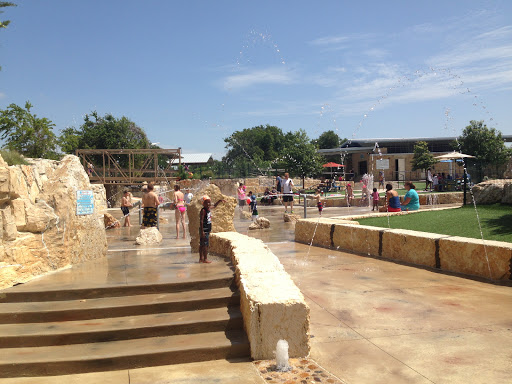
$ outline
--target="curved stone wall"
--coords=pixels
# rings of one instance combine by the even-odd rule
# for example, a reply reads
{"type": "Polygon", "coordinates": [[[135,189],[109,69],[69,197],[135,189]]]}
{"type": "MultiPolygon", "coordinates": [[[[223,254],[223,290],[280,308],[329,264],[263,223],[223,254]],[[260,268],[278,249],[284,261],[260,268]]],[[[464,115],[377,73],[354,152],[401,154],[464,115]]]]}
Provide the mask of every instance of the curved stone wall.
{"type": "Polygon", "coordinates": [[[348,223],[342,220],[328,219],[304,219],[297,222],[295,228],[295,241],[333,249],[337,249],[389,259],[451,272],[480,277],[493,280],[511,280],[512,256],[512,243],[483,240],[398,229],[392,229],[360,225],[356,221],[348,223]]]}
{"type": "Polygon", "coordinates": [[[277,340],[284,339],[289,343],[289,357],[304,357],[308,355],[310,350],[309,339],[309,309],[302,294],[278,259],[262,241],[234,232],[213,233],[210,238],[210,252],[231,258],[235,270],[235,277],[241,294],[240,305],[244,321],[244,326],[250,342],[251,354],[252,359],[274,359],[277,340]]]}

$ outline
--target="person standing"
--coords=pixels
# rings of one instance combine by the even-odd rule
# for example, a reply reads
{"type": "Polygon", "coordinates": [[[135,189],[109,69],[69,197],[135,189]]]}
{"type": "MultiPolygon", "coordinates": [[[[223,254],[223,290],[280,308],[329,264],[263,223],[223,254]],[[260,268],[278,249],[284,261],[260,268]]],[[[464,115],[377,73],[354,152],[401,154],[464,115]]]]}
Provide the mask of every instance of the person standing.
{"type": "Polygon", "coordinates": [[[426,178],[426,184],[425,191],[427,191],[430,187],[430,191],[432,191],[433,183],[433,177],[432,175],[431,168],[428,168],[426,178]]]}
{"type": "Polygon", "coordinates": [[[276,177],[276,186],[277,194],[280,195],[282,191],[282,185],[281,187],[282,181],[282,179],[279,174],[276,177]]]}
{"type": "Polygon", "coordinates": [[[380,197],[377,188],[373,188],[372,196],[373,204],[372,211],[376,210],[379,211],[379,203],[380,197]]]}
{"type": "Polygon", "coordinates": [[[239,206],[239,207],[242,211],[243,209],[246,204],[246,193],[245,195],[246,187],[242,184],[244,183],[239,183],[239,186],[237,190],[237,195],[239,206]]]}
{"type": "MultiPolygon", "coordinates": [[[[202,199],[203,203],[203,207],[200,212],[200,224],[199,228],[200,242],[199,253],[200,257],[199,259],[199,263],[212,263],[208,260],[209,236],[212,228],[211,209],[210,211],[211,203],[210,196],[206,195],[202,199]]],[[[224,200],[220,200],[215,203],[214,208],[221,202],[225,202],[224,200]]]]}
{"type": "Polygon", "coordinates": [[[281,184],[281,189],[283,196],[283,202],[285,206],[285,213],[287,213],[288,209],[288,205],[290,205],[290,213],[293,213],[293,189],[294,185],[292,179],[289,178],[289,173],[285,173],[284,175],[284,179],[282,179],[281,184]]]}
{"type": "Polygon", "coordinates": [[[183,238],[186,239],[186,224],[185,220],[186,210],[185,199],[184,195],[180,190],[180,186],[176,184],[174,187],[174,199],[175,209],[176,231],[176,239],[180,238],[179,237],[180,229],[180,223],[182,224],[183,230],[183,238]]]}
{"type": "Polygon", "coordinates": [[[130,193],[128,189],[125,189],[124,192],[121,202],[121,208],[123,215],[124,219],[125,217],[124,227],[129,227],[131,226],[129,213],[130,214],[129,208],[133,206],[130,193]]]}
{"type": "Polygon", "coordinates": [[[154,191],[154,185],[151,183],[149,183],[145,192],[142,198],[143,214],[143,219],[142,228],[153,227],[157,226],[157,208],[159,204],[158,197],[154,191]]]}

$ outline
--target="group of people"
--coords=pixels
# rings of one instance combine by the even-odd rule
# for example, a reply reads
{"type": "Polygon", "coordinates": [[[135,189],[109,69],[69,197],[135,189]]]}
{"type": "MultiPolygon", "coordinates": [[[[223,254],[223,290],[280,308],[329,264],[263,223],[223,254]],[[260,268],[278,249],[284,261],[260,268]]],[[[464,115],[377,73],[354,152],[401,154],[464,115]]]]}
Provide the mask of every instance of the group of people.
{"type": "MultiPolygon", "coordinates": [[[[378,210],[381,212],[391,212],[410,211],[414,211],[420,209],[419,197],[416,191],[416,186],[410,181],[406,181],[404,186],[407,191],[402,202],[401,203],[400,198],[398,192],[394,190],[392,184],[386,184],[386,198],[385,205],[378,210]]],[[[375,199],[374,204],[375,206],[375,199]]]]}

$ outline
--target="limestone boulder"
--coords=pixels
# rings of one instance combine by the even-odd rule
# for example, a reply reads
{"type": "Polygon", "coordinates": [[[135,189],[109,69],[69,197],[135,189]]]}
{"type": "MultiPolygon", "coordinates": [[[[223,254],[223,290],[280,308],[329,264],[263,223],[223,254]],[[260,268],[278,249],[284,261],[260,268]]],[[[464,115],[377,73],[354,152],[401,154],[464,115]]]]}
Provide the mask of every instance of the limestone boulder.
{"type": "Polygon", "coordinates": [[[156,227],[148,227],[150,228],[145,228],[141,229],[135,241],[136,246],[137,245],[142,245],[159,244],[162,240],[162,235],[156,227]]]}
{"type": "Polygon", "coordinates": [[[98,219],[98,210],[89,215],[77,215],[77,190],[93,190],[85,171],[76,156],[66,156],[60,161],[33,159],[27,159],[32,165],[10,166],[0,159],[0,262],[5,264],[0,275],[0,289],[20,282],[24,282],[38,275],[84,261],[106,256],[107,245],[104,227],[98,219]]]}
{"type": "Polygon", "coordinates": [[[104,213],[104,226],[106,230],[116,228],[122,227],[119,221],[112,215],[108,213],[104,213]]]}
{"type": "Polygon", "coordinates": [[[290,222],[295,223],[302,218],[298,215],[294,214],[284,213],[283,218],[285,223],[286,222],[290,222]]]}
{"type": "Polygon", "coordinates": [[[267,219],[263,217],[259,217],[259,218],[249,226],[249,230],[263,229],[270,228],[270,221],[267,219]]]}
{"type": "Polygon", "coordinates": [[[252,217],[252,216],[251,212],[247,211],[240,211],[240,219],[246,219],[250,220],[252,217]]]}
{"type": "Polygon", "coordinates": [[[190,243],[192,252],[197,253],[199,250],[199,234],[200,212],[203,207],[202,196],[207,195],[210,197],[212,204],[211,210],[212,214],[212,233],[223,232],[235,232],[234,221],[233,223],[235,211],[237,204],[235,197],[231,197],[224,195],[216,185],[210,184],[197,193],[192,200],[187,210],[188,211],[189,225],[189,231],[191,239],[190,243]],[[217,207],[213,209],[213,205],[220,200],[224,200],[224,202],[219,203],[217,207]]]}
{"type": "Polygon", "coordinates": [[[512,203],[512,180],[489,180],[478,184],[473,187],[473,193],[475,200],[476,204],[484,204],[507,203],[512,203]]]}

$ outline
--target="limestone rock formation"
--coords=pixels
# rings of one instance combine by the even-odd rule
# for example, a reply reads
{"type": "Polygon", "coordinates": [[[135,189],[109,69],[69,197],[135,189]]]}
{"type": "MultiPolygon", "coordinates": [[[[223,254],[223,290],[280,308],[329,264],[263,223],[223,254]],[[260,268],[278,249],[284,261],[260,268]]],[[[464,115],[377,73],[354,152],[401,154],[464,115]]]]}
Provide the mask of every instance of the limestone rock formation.
{"type": "MultiPolygon", "coordinates": [[[[97,214],[102,208],[99,202],[95,204],[94,215],[77,215],[77,190],[93,190],[86,173],[77,157],[69,155],[65,157],[61,161],[30,159],[31,165],[8,166],[0,156],[0,289],[29,280],[33,277],[60,268],[87,260],[106,256],[107,246],[106,237],[101,217],[97,214]]],[[[102,187],[97,187],[94,196],[101,195],[102,187]]]]}
{"type": "Polygon", "coordinates": [[[247,211],[240,211],[240,218],[243,219],[249,219],[249,221],[252,217],[252,216],[251,212],[247,211]]]}
{"type": "Polygon", "coordinates": [[[162,241],[162,235],[157,228],[158,227],[147,227],[149,228],[145,228],[141,229],[135,241],[135,244],[139,245],[143,245],[158,244],[162,241]]]}
{"type": "Polygon", "coordinates": [[[194,197],[187,210],[189,221],[189,231],[191,239],[190,243],[192,252],[198,253],[199,249],[199,237],[200,211],[203,206],[202,196],[207,195],[210,197],[212,204],[211,213],[212,211],[212,233],[221,232],[236,232],[233,221],[237,202],[235,198],[223,195],[220,190],[216,185],[211,184],[199,191],[194,197]],[[223,200],[226,202],[222,202],[215,208],[212,207],[218,200],[223,200]]]}
{"type": "Polygon", "coordinates": [[[475,202],[478,204],[490,204],[501,203],[512,204],[512,180],[489,180],[478,184],[473,187],[473,194],[475,198],[475,202]]]}
{"type": "Polygon", "coordinates": [[[284,222],[290,222],[295,223],[302,218],[299,215],[293,214],[284,213],[283,218],[284,218],[284,222]]]}
{"type": "Polygon", "coordinates": [[[249,230],[261,229],[265,229],[270,227],[270,221],[267,219],[263,217],[259,217],[259,218],[249,226],[249,230]]]}
{"type": "Polygon", "coordinates": [[[119,221],[112,215],[108,213],[104,213],[104,226],[106,230],[116,228],[122,227],[119,221]]]}

